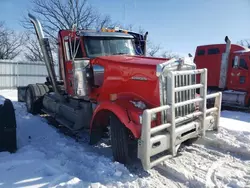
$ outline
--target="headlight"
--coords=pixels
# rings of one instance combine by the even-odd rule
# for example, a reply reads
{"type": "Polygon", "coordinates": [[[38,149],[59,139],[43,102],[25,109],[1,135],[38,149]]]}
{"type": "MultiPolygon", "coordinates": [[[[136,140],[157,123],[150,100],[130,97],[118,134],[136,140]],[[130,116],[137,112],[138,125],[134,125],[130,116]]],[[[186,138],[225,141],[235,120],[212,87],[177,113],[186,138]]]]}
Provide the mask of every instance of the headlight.
{"type": "MultiPolygon", "coordinates": [[[[157,119],[157,115],[155,114],[154,113],[151,117],[151,120],[154,121],[157,119]]],[[[139,121],[141,125],[142,123],[142,115],[139,115],[139,121]]]]}
{"type": "MultiPolygon", "coordinates": [[[[147,107],[145,103],[141,101],[131,101],[133,100],[129,101],[137,108],[141,109],[142,110],[146,109],[146,107],[147,107]]],[[[155,114],[154,113],[151,117],[151,120],[154,121],[157,119],[157,115],[155,114]]],[[[142,114],[140,114],[139,117],[139,123],[142,124],[142,114]]]]}
{"type": "Polygon", "coordinates": [[[146,107],[145,103],[141,101],[130,101],[135,107],[140,109],[144,110],[146,107]]]}

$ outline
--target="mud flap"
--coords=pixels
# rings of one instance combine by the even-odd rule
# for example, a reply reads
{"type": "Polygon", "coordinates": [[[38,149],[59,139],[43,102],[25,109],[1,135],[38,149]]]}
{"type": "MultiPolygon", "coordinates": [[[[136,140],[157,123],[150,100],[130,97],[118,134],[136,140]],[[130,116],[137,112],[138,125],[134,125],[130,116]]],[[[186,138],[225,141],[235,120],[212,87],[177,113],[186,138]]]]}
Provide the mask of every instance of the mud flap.
{"type": "Polygon", "coordinates": [[[9,99],[5,99],[4,104],[2,105],[0,105],[0,151],[5,151],[14,152],[17,150],[16,137],[16,122],[15,111],[12,103],[9,99]]]}
{"type": "Polygon", "coordinates": [[[26,94],[27,86],[23,86],[21,87],[17,87],[18,97],[18,102],[25,102],[25,98],[26,94]]]}

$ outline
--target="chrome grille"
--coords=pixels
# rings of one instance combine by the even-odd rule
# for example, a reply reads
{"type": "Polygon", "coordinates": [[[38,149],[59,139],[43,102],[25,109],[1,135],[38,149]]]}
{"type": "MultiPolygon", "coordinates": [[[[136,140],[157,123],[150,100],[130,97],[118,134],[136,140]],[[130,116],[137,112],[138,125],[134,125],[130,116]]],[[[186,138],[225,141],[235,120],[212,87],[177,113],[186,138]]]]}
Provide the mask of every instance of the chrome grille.
{"type": "MultiPolygon", "coordinates": [[[[179,87],[184,86],[193,85],[195,81],[195,75],[179,75],[175,77],[175,87],[179,87]]],[[[190,89],[192,90],[188,90],[177,92],[175,94],[175,103],[186,101],[195,98],[195,89],[190,89]]],[[[176,116],[177,117],[184,116],[189,114],[193,112],[195,108],[194,104],[191,104],[176,108],[175,112],[176,116]]]]}
{"type": "MultiPolygon", "coordinates": [[[[171,78],[166,76],[161,75],[159,78],[160,102],[162,106],[171,104],[171,101],[168,101],[169,98],[171,98],[171,93],[170,88],[171,78]]],[[[175,87],[179,87],[183,86],[192,85],[196,82],[195,77],[195,75],[179,75],[175,77],[175,87]]],[[[196,93],[195,89],[191,89],[191,90],[182,91],[178,92],[175,93],[175,103],[181,102],[195,98],[196,93]]],[[[195,111],[195,106],[194,104],[191,104],[176,108],[175,112],[175,116],[176,118],[184,116],[191,113],[195,111]]],[[[169,115],[171,113],[163,112],[161,114],[162,119],[162,123],[166,123],[169,115]]]]}

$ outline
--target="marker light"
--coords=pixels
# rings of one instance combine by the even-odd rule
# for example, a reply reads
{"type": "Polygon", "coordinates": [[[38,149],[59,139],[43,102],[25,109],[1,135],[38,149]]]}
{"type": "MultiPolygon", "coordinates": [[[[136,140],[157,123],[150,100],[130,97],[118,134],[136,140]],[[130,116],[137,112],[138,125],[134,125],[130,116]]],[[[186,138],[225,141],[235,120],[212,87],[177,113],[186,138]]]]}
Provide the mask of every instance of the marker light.
{"type": "Polygon", "coordinates": [[[110,94],[110,101],[114,101],[117,100],[117,94],[110,94]]]}

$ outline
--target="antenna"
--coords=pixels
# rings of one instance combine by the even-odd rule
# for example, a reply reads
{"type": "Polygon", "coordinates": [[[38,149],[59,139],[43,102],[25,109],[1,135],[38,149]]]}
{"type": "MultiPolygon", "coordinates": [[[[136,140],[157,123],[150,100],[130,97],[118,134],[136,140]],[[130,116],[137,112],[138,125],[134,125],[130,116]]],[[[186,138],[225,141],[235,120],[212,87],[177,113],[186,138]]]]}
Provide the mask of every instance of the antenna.
{"type": "Polygon", "coordinates": [[[124,0],[124,23],[126,20],[126,4],[125,1],[127,0],[124,0]]]}

